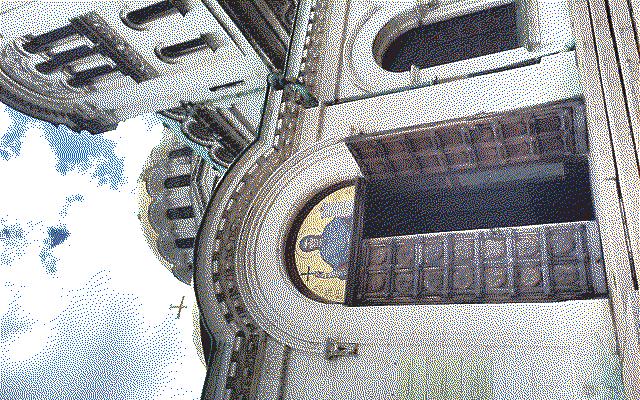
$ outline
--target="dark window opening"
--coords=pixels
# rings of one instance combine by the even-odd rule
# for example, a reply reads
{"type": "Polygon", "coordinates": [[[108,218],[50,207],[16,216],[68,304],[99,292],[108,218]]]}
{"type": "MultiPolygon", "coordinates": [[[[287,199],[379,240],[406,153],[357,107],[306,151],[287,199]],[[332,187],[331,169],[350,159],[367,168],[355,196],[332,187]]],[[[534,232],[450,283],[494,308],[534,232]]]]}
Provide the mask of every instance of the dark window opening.
{"type": "Polygon", "coordinates": [[[166,215],[169,220],[184,219],[194,218],[195,214],[192,206],[186,206],[184,207],[180,207],[167,209],[166,215]]]}
{"type": "Polygon", "coordinates": [[[176,12],[180,12],[184,16],[188,10],[182,1],[172,0],[165,0],[127,13],[122,19],[125,24],[130,27],[135,29],[142,25],[165,16],[172,14],[176,12]]]}
{"type": "Polygon", "coordinates": [[[191,181],[191,176],[187,174],[186,175],[182,175],[173,177],[166,178],[163,184],[166,189],[170,189],[189,186],[191,181]]]}
{"type": "MultiPolygon", "coordinates": [[[[364,215],[363,238],[372,238],[468,230],[548,224],[590,220],[594,219],[587,162],[584,160],[545,165],[540,175],[524,179],[496,182],[482,186],[432,188],[427,183],[423,185],[415,178],[405,184],[399,183],[397,179],[367,182],[364,203],[364,215]],[[548,171],[545,177],[544,168],[548,171]]],[[[517,175],[516,167],[484,172],[487,177],[498,174],[513,176],[517,175]]]]}
{"type": "Polygon", "coordinates": [[[104,65],[80,71],[75,73],[72,78],[67,81],[70,86],[79,88],[93,84],[95,79],[104,76],[117,70],[116,68],[110,65],[104,65]]]}
{"type": "Polygon", "coordinates": [[[520,47],[518,41],[518,36],[516,6],[513,2],[505,5],[427,25],[420,25],[402,34],[390,43],[381,56],[381,65],[386,71],[399,72],[410,71],[412,64],[421,69],[496,53],[520,47]]]}
{"type": "Polygon", "coordinates": [[[229,164],[232,163],[236,156],[236,154],[227,148],[223,147],[220,147],[215,150],[214,154],[216,158],[220,160],[221,162],[229,164]]]}
{"type": "Polygon", "coordinates": [[[168,158],[173,159],[183,157],[189,157],[192,155],[193,151],[190,147],[184,147],[182,148],[173,150],[169,152],[168,157],[168,158]]]}
{"type": "Polygon", "coordinates": [[[220,85],[214,86],[209,88],[210,92],[215,92],[221,90],[226,89],[243,84],[245,80],[239,80],[237,81],[231,82],[220,85]]]}
{"type": "Polygon", "coordinates": [[[200,36],[200,37],[164,47],[156,48],[156,54],[158,58],[166,62],[170,62],[174,61],[178,58],[189,54],[209,48],[212,50],[216,50],[218,46],[213,38],[208,35],[204,34],[200,36]]]}
{"type": "Polygon", "coordinates": [[[195,243],[195,238],[179,238],[181,239],[176,239],[175,242],[176,247],[180,249],[184,249],[193,248],[195,243]]]}

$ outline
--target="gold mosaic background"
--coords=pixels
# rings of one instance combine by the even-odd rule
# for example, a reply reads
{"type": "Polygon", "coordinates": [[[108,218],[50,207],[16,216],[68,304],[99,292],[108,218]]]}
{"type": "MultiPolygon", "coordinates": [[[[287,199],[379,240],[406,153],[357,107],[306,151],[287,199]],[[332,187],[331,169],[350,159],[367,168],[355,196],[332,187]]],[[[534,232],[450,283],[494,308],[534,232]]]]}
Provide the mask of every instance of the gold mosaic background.
{"type": "Polygon", "coordinates": [[[331,193],[317,204],[306,217],[301,226],[296,239],[295,258],[295,265],[303,283],[315,294],[329,301],[344,303],[346,281],[338,278],[321,279],[308,273],[317,271],[326,272],[332,271],[332,267],[321,258],[318,249],[311,252],[303,252],[299,246],[300,240],[307,235],[321,235],[324,229],[334,217],[339,216],[329,212],[330,216],[322,217],[322,209],[326,206],[325,210],[340,209],[344,212],[345,203],[349,205],[349,212],[352,216],[355,193],[355,186],[349,186],[331,193]]]}

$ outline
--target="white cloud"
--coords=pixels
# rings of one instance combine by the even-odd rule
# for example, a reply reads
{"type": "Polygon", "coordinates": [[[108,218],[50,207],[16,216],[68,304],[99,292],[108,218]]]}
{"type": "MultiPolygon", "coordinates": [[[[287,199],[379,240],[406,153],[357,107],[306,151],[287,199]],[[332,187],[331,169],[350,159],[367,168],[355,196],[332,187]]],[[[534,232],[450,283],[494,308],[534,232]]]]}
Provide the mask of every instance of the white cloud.
{"type": "MultiPolygon", "coordinates": [[[[178,321],[169,306],[180,301],[181,296],[186,296],[185,304],[193,304],[193,290],[175,279],[155,258],[145,242],[137,217],[136,180],[151,149],[161,138],[162,126],[154,116],[143,116],[121,124],[116,131],[105,134],[105,138],[116,141],[115,154],[124,161],[122,168],[126,179],[116,191],[109,185],[99,185],[95,170],[102,160],[94,159],[89,168],[75,167],[62,176],[56,169],[58,161],[47,137],[49,127],[34,121],[23,138],[19,156],[0,161],[0,180],[7,195],[0,197],[0,224],[21,228],[24,234],[9,241],[0,238],[0,250],[15,252],[7,265],[0,265],[2,273],[1,281],[6,290],[0,291],[0,315],[2,326],[0,369],[8,371],[8,389],[15,388],[10,380],[26,373],[36,383],[26,389],[51,384],[42,373],[57,355],[58,367],[70,374],[80,374],[99,358],[91,357],[97,351],[107,351],[103,343],[108,342],[115,353],[105,358],[115,371],[129,369],[149,378],[140,388],[124,388],[116,393],[119,399],[124,392],[143,398],[199,398],[205,372],[192,341],[193,325],[188,312],[178,321]],[[64,227],[69,233],[68,239],[52,249],[47,248],[48,227],[64,227]],[[55,272],[47,271],[39,257],[44,248],[55,262],[55,272]],[[139,365],[121,365],[116,361],[120,356],[129,363],[143,363],[139,365]],[[143,362],[155,363],[154,369],[147,369],[143,362]],[[172,370],[176,378],[167,377],[172,370]],[[133,351],[138,356],[128,358],[133,351]],[[70,357],[85,357],[81,361],[70,357]],[[165,357],[158,360],[153,354],[165,357]]],[[[10,125],[8,113],[0,105],[0,129],[6,130],[10,125]]],[[[72,394],[72,386],[85,384],[72,379],[63,381],[72,394]]],[[[38,398],[35,394],[26,392],[25,398],[38,398]]],[[[54,134],[73,135],[65,129],[54,134]]],[[[106,395],[92,398],[114,398],[106,395]]]]}

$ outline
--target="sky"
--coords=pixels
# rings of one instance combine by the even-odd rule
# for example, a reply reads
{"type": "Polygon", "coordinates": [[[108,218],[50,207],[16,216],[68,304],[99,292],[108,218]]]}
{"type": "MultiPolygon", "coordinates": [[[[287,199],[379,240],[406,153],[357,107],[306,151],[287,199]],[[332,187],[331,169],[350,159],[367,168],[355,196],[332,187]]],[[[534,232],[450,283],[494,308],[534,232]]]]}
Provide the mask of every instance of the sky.
{"type": "Polygon", "coordinates": [[[125,121],[116,130],[100,135],[80,134],[33,119],[0,104],[0,261],[0,372],[0,399],[199,399],[206,370],[197,351],[198,339],[194,338],[195,300],[192,288],[178,281],[155,257],[146,242],[138,218],[137,181],[147,156],[164,134],[161,120],[152,114],[125,121]],[[183,295],[187,306],[179,318],[170,306],[179,304],[183,295]]]}

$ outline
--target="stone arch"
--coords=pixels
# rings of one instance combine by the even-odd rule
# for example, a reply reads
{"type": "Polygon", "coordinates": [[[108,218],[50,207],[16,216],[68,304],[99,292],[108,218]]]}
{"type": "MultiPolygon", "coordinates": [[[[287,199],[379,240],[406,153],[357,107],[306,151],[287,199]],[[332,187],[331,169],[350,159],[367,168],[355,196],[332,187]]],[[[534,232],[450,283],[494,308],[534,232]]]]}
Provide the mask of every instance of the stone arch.
{"type": "Polygon", "coordinates": [[[422,69],[514,49],[519,47],[517,19],[517,6],[514,2],[427,23],[426,16],[435,5],[418,4],[412,9],[393,18],[377,33],[372,50],[377,63],[386,71],[395,72],[409,71],[414,66],[422,69]]]}

